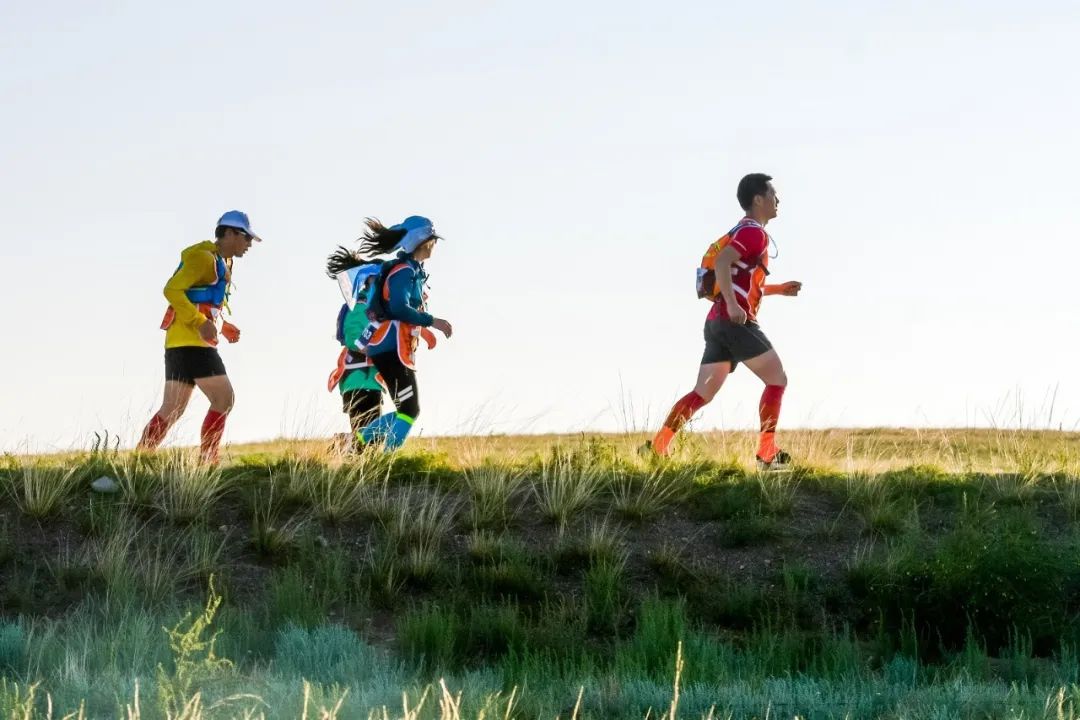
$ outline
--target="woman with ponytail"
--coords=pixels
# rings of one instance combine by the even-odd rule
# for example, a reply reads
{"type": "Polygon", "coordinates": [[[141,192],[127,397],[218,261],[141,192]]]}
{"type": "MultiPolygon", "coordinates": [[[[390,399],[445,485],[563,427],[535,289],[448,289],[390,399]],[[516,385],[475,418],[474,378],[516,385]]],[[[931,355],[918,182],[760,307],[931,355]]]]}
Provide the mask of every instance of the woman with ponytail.
{"type": "Polygon", "coordinates": [[[424,339],[429,348],[435,346],[435,338],[430,329],[437,329],[449,339],[453,333],[450,322],[427,313],[425,261],[430,258],[439,239],[429,219],[412,215],[399,224],[387,228],[374,218],[366,221],[367,229],[360,243],[360,255],[367,255],[369,262],[396,251],[395,257],[382,262],[379,272],[368,293],[367,316],[370,322],[359,341],[384,382],[395,405],[395,412],[387,413],[365,427],[357,435],[359,442],[365,444],[383,442],[387,451],[395,450],[403,444],[420,412],[414,357],[419,340],[424,339]]]}
{"type": "Polygon", "coordinates": [[[349,418],[351,430],[350,448],[355,451],[361,447],[360,431],[379,417],[382,404],[383,387],[379,380],[377,371],[366,355],[359,341],[369,323],[367,316],[367,294],[381,267],[380,262],[366,262],[345,247],[340,247],[327,258],[327,276],[337,280],[345,301],[338,312],[336,338],[342,346],[336,366],[328,381],[328,390],[340,389],[343,410],[349,418]]]}

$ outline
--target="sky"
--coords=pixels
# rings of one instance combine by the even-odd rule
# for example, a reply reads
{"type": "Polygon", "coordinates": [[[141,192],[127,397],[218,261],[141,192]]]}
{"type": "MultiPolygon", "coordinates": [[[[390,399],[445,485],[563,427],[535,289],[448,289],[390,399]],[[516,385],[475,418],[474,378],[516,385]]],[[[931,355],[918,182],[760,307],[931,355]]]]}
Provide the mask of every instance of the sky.
{"type": "MultiPolygon", "coordinates": [[[[803,282],[799,298],[767,297],[759,317],[790,376],[780,427],[911,426],[1077,427],[1080,422],[1075,272],[1080,255],[1075,170],[1080,158],[1080,101],[1072,75],[1080,65],[1080,4],[1066,0],[911,2],[515,2],[82,2],[0,0],[0,236],[6,330],[0,355],[0,451],[80,448],[106,430],[131,445],[160,401],[163,379],[162,288],[184,247],[209,238],[225,209],[244,209],[264,241],[236,263],[233,317],[244,338],[221,351],[238,395],[225,441],[325,435],[347,429],[339,398],[324,389],[338,351],[332,334],[341,294],[323,271],[326,255],[341,243],[352,247],[368,215],[392,224],[413,213],[429,216],[444,240],[429,263],[432,311],[454,323],[455,335],[419,357],[420,435],[653,429],[696,376],[707,304],[694,296],[693,277],[704,249],[742,217],[734,189],[746,172],[769,172],[781,198],[780,215],[768,226],[778,248],[771,279],[803,282]]],[[[754,427],[760,382],[742,368],[693,424],[697,429],[754,427]]],[[[194,443],[207,403],[198,397],[169,442],[194,443]]]]}

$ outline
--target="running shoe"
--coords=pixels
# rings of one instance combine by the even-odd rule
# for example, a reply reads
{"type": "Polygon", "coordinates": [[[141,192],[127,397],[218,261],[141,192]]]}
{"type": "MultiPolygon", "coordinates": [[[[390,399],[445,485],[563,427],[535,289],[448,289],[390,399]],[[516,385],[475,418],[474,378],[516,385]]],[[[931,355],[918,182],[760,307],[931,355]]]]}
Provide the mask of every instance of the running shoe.
{"type": "Polygon", "coordinates": [[[769,472],[782,471],[790,469],[792,460],[789,454],[783,450],[779,450],[771,461],[765,461],[759,456],[756,457],[758,471],[769,472]]]}

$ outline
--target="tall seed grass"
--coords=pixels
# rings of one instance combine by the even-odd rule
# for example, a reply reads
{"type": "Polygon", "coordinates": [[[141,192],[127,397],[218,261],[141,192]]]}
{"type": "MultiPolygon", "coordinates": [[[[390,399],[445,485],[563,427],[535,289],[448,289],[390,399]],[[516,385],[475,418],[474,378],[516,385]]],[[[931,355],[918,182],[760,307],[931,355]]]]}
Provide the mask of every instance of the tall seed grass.
{"type": "Polygon", "coordinates": [[[208,580],[221,569],[222,561],[228,539],[228,532],[215,531],[203,526],[194,526],[186,530],[179,540],[179,544],[183,549],[186,558],[186,562],[193,576],[208,580]]]}
{"type": "Polygon", "coordinates": [[[382,452],[377,448],[370,448],[356,455],[350,456],[339,462],[301,466],[295,468],[290,477],[291,490],[321,518],[338,523],[354,518],[362,513],[371,487],[388,482],[394,461],[394,455],[382,452]]]}
{"type": "Polygon", "coordinates": [[[790,473],[764,473],[760,472],[755,474],[754,478],[758,486],[762,509],[766,514],[776,516],[788,516],[792,512],[800,481],[797,477],[790,473]]]}
{"type": "Polygon", "coordinates": [[[616,526],[611,523],[609,518],[605,518],[601,521],[590,523],[586,530],[585,537],[585,544],[587,555],[592,563],[610,562],[617,564],[625,564],[626,559],[625,540],[624,533],[616,526]]]}
{"type": "Polygon", "coordinates": [[[461,472],[461,480],[470,497],[470,503],[468,513],[468,523],[473,528],[505,528],[512,520],[517,511],[512,502],[525,480],[524,471],[507,462],[482,461],[473,465],[465,466],[461,472]]]}
{"type": "Polygon", "coordinates": [[[375,546],[370,546],[360,564],[360,571],[357,577],[359,587],[375,604],[385,608],[394,608],[406,586],[407,573],[399,557],[398,548],[390,543],[384,542],[375,546]]]}
{"type": "Polygon", "coordinates": [[[251,513],[250,545],[260,556],[271,558],[279,558],[296,547],[302,534],[308,526],[310,519],[300,514],[284,519],[283,494],[279,487],[279,480],[272,476],[265,487],[256,489],[252,498],[251,513]]]}
{"type": "Polygon", "coordinates": [[[108,466],[110,476],[119,484],[121,497],[129,504],[138,507],[152,507],[162,484],[162,474],[159,469],[160,460],[154,456],[138,452],[115,454],[109,457],[108,466]]]}
{"type": "Polygon", "coordinates": [[[86,554],[90,568],[104,583],[107,593],[120,597],[131,598],[139,595],[154,603],[160,603],[173,597],[179,589],[201,577],[206,577],[218,567],[225,540],[218,541],[199,529],[188,529],[181,535],[161,529],[155,530],[148,525],[138,525],[131,519],[117,525],[115,533],[95,541],[86,554]]]}
{"type": "Polygon", "coordinates": [[[77,465],[69,467],[45,465],[37,462],[22,462],[7,484],[8,495],[20,512],[32,518],[43,519],[56,515],[61,511],[65,502],[73,496],[82,478],[81,468],[77,465]]]}
{"type": "Polygon", "coordinates": [[[596,500],[603,488],[606,480],[605,468],[597,464],[586,464],[575,462],[574,457],[567,452],[557,452],[554,457],[541,463],[540,476],[533,484],[533,495],[542,514],[560,527],[565,527],[576,514],[588,507],[596,500]]]}
{"type": "Polygon", "coordinates": [[[161,483],[157,493],[157,506],[165,517],[176,523],[186,523],[205,516],[229,490],[229,480],[218,466],[201,462],[198,454],[191,451],[173,451],[166,454],[161,469],[161,483]]]}
{"type": "Polygon", "coordinates": [[[629,520],[642,521],[655,516],[671,505],[686,499],[693,488],[697,471],[692,466],[672,464],[655,464],[638,473],[622,473],[615,479],[613,486],[613,506],[616,512],[629,520]]]}
{"type": "Polygon", "coordinates": [[[421,543],[438,545],[453,527],[460,507],[460,502],[433,488],[418,486],[399,491],[384,484],[379,490],[381,511],[379,520],[389,542],[401,548],[421,543]]]}
{"type": "Polygon", "coordinates": [[[1053,486],[1057,497],[1069,520],[1075,523],[1080,521],[1080,482],[1074,474],[1070,474],[1063,477],[1056,478],[1053,486]]]}

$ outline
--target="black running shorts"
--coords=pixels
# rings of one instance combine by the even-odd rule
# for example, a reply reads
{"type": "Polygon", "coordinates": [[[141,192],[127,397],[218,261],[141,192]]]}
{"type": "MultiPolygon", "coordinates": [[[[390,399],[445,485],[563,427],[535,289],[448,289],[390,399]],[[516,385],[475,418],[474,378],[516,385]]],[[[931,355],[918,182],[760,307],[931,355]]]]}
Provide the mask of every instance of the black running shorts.
{"type": "Polygon", "coordinates": [[[165,349],[165,375],[167,381],[177,381],[189,385],[194,385],[196,379],[227,375],[226,370],[222,360],[216,348],[204,347],[185,346],[165,349]]]}
{"type": "Polygon", "coordinates": [[[772,345],[759,326],[752,321],[742,325],[736,324],[725,318],[717,318],[706,321],[704,329],[705,348],[701,362],[702,365],[727,361],[732,363],[732,370],[740,362],[757,357],[772,349],[772,345]]]}

